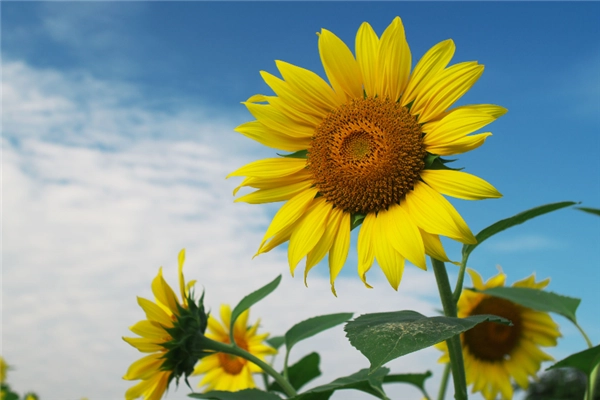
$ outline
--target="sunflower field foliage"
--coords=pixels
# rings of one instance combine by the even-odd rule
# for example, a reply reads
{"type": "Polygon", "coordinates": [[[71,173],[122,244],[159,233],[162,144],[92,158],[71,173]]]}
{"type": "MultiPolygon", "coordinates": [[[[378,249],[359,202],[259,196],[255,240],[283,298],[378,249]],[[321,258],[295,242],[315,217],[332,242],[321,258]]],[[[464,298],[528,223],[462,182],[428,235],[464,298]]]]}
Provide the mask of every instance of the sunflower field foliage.
{"type": "MultiPolygon", "coordinates": [[[[488,103],[453,106],[480,78],[485,68],[476,61],[452,63],[456,45],[449,39],[434,45],[414,63],[401,18],[395,17],[379,36],[367,21],[358,27],[353,50],[327,28],[318,32],[318,52],[327,78],[285,61],[276,61],[278,76],[261,70],[262,78],[273,94],[253,94],[243,103],[253,118],[234,129],[239,133],[275,151],[273,157],[252,161],[226,176],[242,180],[233,191],[235,201],[256,204],[281,202],[253,257],[287,243],[288,266],[292,275],[304,259],[304,281],[312,268],[327,265],[332,295],[336,296],[335,280],[346,264],[351,245],[351,231],[356,230],[357,272],[366,289],[371,287],[366,276],[374,265],[379,266],[393,290],[400,290],[406,262],[423,270],[432,269],[439,289],[439,315],[424,315],[412,310],[363,314],[341,313],[315,316],[272,334],[263,331],[251,308],[278,288],[282,275],[244,297],[235,307],[224,303],[210,313],[204,303],[217,288],[207,287],[199,294],[195,281],[184,280],[185,249],[178,254],[178,283],[174,289],[163,277],[161,267],[150,285],[155,299],[136,299],[145,317],[129,328],[135,336],[122,339],[143,354],[124,373],[123,379],[135,381],[124,395],[125,399],[161,400],[167,391],[183,382],[190,390],[189,398],[221,400],[327,400],[337,391],[357,390],[379,399],[390,399],[385,389],[391,384],[413,385],[425,399],[467,399],[472,392],[488,400],[511,400],[519,390],[529,399],[563,399],[558,383],[577,388],[585,400],[599,399],[600,345],[586,334],[576,316],[581,299],[547,291],[551,279],[524,271],[521,276],[507,276],[500,268],[496,276],[482,277],[468,261],[480,244],[497,234],[547,214],[566,209],[585,212],[596,219],[600,211],[569,200],[542,205],[505,218],[475,233],[445,196],[466,200],[496,199],[503,196],[493,185],[482,178],[453,167],[450,158],[480,148],[492,133],[479,131],[508,113],[504,106],[488,103]],[[320,374],[321,355],[312,351],[290,366],[288,359],[293,346],[329,329],[343,324],[348,342],[365,357],[365,368],[320,386],[309,385],[320,374]],[[433,372],[393,373],[386,363],[429,347],[439,349],[439,362],[446,366],[439,377],[439,393],[429,393],[433,372]],[[563,317],[581,333],[588,347],[557,362],[546,351],[558,344],[562,334],[555,316],[563,317]],[[461,254],[447,254],[441,238],[461,243],[461,254]],[[458,267],[456,282],[450,282],[446,264],[458,267]],[[281,370],[274,367],[275,356],[284,360],[281,370]],[[544,373],[542,363],[551,364],[544,373]],[[453,393],[447,388],[452,379],[453,393]]],[[[17,395],[7,384],[7,363],[0,357],[2,400],[37,399],[36,394],[17,395]]]]}

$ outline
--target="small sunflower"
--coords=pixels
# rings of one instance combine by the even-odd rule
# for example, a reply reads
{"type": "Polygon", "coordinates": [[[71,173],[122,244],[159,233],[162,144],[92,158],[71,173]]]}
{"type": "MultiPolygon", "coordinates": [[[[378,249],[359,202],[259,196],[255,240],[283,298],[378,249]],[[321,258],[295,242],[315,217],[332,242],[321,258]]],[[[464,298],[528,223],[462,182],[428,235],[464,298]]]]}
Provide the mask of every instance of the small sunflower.
{"type": "Polygon", "coordinates": [[[0,358],[0,384],[5,382],[6,380],[7,372],[9,368],[9,367],[5,360],[1,355],[0,358]]]}
{"type": "Polygon", "coordinates": [[[127,391],[125,395],[126,400],[132,400],[141,397],[145,400],[160,400],[172,379],[190,375],[198,359],[198,356],[191,356],[196,348],[195,343],[200,332],[201,336],[206,329],[208,317],[205,313],[201,298],[196,306],[190,293],[195,281],[190,281],[186,285],[183,274],[183,266],[185,259],[185,249],[179,253],[178,261],[179,265],[179,286],[181,297],[180,302],[171,287],[167,284],[162,275],[162,266],[152,284],[152,290],[155,297],[155,302],[138,297],[138,303],[146,314],[147,319],[140,321],[131,327],[131,331],[142,337],[139,338],[122,338],[128,343],[142,352],[150,354],[133,363],[129,368],[123,379],[141,381],[127,391]]]}
{"type": "MultiPolygon", "coordinates": [[[[223,353],[216,353],[203,358],[194,370],[194,375],[205,374],[198,386],[206,386],[206,391],[214,390],[235,391],[256,387],[252,374],[262,372],[262,369],[251,362],[239,357],[223,353]]],[[[238,346],[261,359],[270,354],[274,354],[278,351],[264,343],[269,333],[257,334],[260,320],[248,328],[247,324],[250,310],[246,310],[236,321],[234,325],[234,340],[238,346]]],[[[229,329],[231,318],[231,308],[227,305],[222,305],[220,309],[222,324],[211,315],[208,321],[208,329],[207,338],[224,343],[230,343],[230,333],[229,329]]]]}
{"type": "Polygon", "coordinates": [[[504,114],[507,109],[491,104],[464,105],[448,110],[481,77],[484,67],[476,62],[464,62],[447,67],[455,49],[453,41],[447,40],[435,45],[422,57],[411,73],[411,54],[400,17],[396,17],[379,38],[367,22],[361,25],[356,36],[355,57],[343,41],[326,29],[320,30],[318,42],[320,57],[330,84],[311,71],[280,61],[275,61],[282,79],[261,70],[261,75],[277,96],[254,95],[244,104],[256,120],[242,124],[235,130],[264,145],[293,153],[286,156],[255,161],[228,175],[246,177],[233,193],[246,186],[258,189],[235,200],[251,203],[286,202],[274,217],[256,254],[264,253],[289,240],[288,259],[292,275],[299,261],[306,257],[305,274],[329,253],[330,283],[335,295],[334,281],[345,263],[349,251],[351,230],[362,222],[358,238],[358,274],[367,287],[366,274],[376,259],[392,287],[398,289],[406,260],[426,270],[425,254],[448,262],[439,234],[464,243],[476,243],[475,238],[463,219],[443,195],[472,200],[501,197],[500,193],[486,181],[473,175],[446,167],[442,156],[464,153],[481,146],[491,133],[471,134],[504,114]]]}
{"type": "MultiPolygon", "coordinates": [[[[540,350],[540,346],[556,346],[557,338],[561,336],[557,326],[548,313],[533,310],[504,299],[474,292],[467,289],[462,293],[458,303],[458,317],[463,318],[473,315],[488,314],[500,316],[512,321],[513,327],[489,322],[483,323],[461,335],[466,374],[467,384],[473,385],[472,392],[480,392],[488,400],[494,400],[499,392],[504,400],[512,399],[513,393],[511,378],[522,388],[526,389],[529,384],[529,377],[535,378],[542,362],[552,360],[551,356],[540,350]]],[[[477,272],[468,269],[475,289],[483,290],[495,287],[504,286],[506,277],[504,273],[500,272],[485,283],[477,272]]],[[[536,283],[533,275],[520,281],[513,283],[512,287],[522,287],[541,290],[549,284],[549,278],[536,283]]],[[[445,363],[450,361],[445,342],[435,345],[445,353],[439,361],[445,363]]]]}

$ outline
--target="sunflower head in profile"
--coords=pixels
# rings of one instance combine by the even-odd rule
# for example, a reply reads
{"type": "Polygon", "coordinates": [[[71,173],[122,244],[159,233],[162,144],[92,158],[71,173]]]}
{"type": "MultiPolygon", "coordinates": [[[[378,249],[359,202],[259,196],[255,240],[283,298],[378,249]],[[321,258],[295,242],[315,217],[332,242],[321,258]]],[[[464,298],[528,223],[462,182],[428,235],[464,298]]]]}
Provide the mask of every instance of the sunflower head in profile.
{"type": "MultiPolygon", "coordinates": [[[[561,336],[557,326],[548,313],[536,311],[516,304],[508,300],[479,293],[466,289],[462,293],[458,303],[458,317],[463,318],[473,315],[488,314],[500,316],[512,321],[512,326],[488,322],[481,323],[461,336],[467,383],[472,386],[473,392],[480,392],[488,400],[496,399],[499,392],[504,400],[512,399],[513,393],[511,378],[522,388],[526,389],[529,384],[529,377],[535,377],[542,362],[552,360],[550,356],[541,350],[539,346],[556,346],[557,338],[561,336]]],[[[484,283],[480,275],[472,270],[468,270],[475,289],[482,290],[505,285],[506,275],[501,272],[484,283]]],[[[549,278],[536,283],[534,274],[526,279],[516,282],[512,286],[541,290],[549,284],[549,278]]],[[[445,363],[450,361],[445,341],[435,346],[445,352],[439,361],[445,363]]]]}
{"type": "Polygon", "coordinates": [[[244,103],[256,120],[242,124],[235,130],[264,145],[292,153],[285,156],[254,161],[228,175],[245,177],[234,193],[244,186],[258,189],[235,200],[251,203],[286,202],[275,215],[256,254],[264,253],[289,240],[288,259],[292,275],[299,261],[306,257],[305,274],[328,254],[331,288],[335,295],[334,281],[345,263],[349,251],[351,230],[361,224],[358,240],[358,274],[368,288],[366,274],[376,259],[392,287],[397,290],[401,280],[406,259],[419,268],[426,269],[425,254],[443,261],[448,261],[440,240],[440,235],[465,243],[475,243],[475,238],[463,219],[443,195],[472,200],[501,197],[500,193],[486,181],[473,175],[449,168],[442,157],[467,152],[481,146],[491,132],[471,134],[505,114],[505,108],[489,104],[465,105],[449,109],[480,78],[484,67],[476,62],[464,62],[448,66],[456,48],[449,39],[431,47],[411,71],[412,58],[401,19],[397,16],[379,38],[368,23],[363,23],[357,31],[354,54],[335,34],[323,28],[319,34],[318,49],[329,83],[311,71],[280,61],[275,61],[282,78],[261,71],[262,77],[274,92],[275,96],[255,95],[244,103]]]}
{"type": "Polygon", "coordinates": [[[139,338],[122,338],[129,344],[148,355],[131,364],[123,379],[141,381],[129,389],[125,395],[126,400],[133,400],[141,397],[145,400],[160,400],[173,379],[178,380],[182,375],[186,378],[191,374],[198,359],[198,342],[206,331],[208,317],[203,306],[203,295],[195,304],[192,288],[196,281],[185,282],[183,274],[183,266],[185,259],[185,249],[179,253],[179,288],[181,296],[181,302],[171,287],[167,284],[162,275],[162,266],[152,284],[152,291],[155,297],[155,302],[138,297],[138,303],[146,314],[147,319],[137,323],[130,328],[132,332],[140,336],[139,338]]]}
{"type": "MultiPolygon", "coordinates": [[[[255,387],[253,374],[262,372],[262,369],[251,362],[239,357],[223,353],[215,353],[201,359],[194,371],[194,375],[205,374],[198,386],[206,386],[206,391],[215,390],[228,391],[232,392],[255,387]]],[[[265,356],[275,354],[276,350],[263,342],[269,337],[268,333],[257,334],[260,320],[248,327],[249,310],[245,310],[234,323],[234,340],[238,346],[257,357],[264,360],[265,356]]],[[[230,332],[231,310],[228,305],[222,305],[220,309],[222,324],[211,315],[208,321],[208,331],[205,337],[223,343],[230,343],[230,332]]]]}

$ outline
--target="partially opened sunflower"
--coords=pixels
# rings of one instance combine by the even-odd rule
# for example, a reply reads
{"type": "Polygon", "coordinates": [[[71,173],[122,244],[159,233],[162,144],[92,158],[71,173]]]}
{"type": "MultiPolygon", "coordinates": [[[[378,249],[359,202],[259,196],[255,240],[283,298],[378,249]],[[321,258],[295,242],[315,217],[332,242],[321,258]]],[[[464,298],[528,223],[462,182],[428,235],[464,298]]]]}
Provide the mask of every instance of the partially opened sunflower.
{"type": "MultiPolygon", "coordinates": [[[[533,310],[516,304],[508,300],[479,293],[466,289],[462,293],[457,305],[459,319],[474,315],[489,314],[503,317],[513,322],[512,326],[488,322],[481,323],[461,336],[467,384],[472,386],[472,392],[479,392],[488,400],[495,400],[499,393],[504,400],[510,400],[513,396],[512,380],[525,390],[528,386],[530,378],[535,378],[542,362],[552,360],[550,356],[540,349],[541,346],[556,346],[560,333],[557,326],[548,313],[533,310]]],[[[501,272],[484,283],[480,275],[472,270],[468,270],[475,289],[482,290],[505,285],[506,275],[501,272]]],[[[536,283],[534,274],[520,281],[516,282],[511,286],[541,290],[549,284],[549,278],[536,283]]],[[[435,346],[445,352],[439,361],[445,363],[450,361],[445,341],[435,346]]]]}
{"type": "Polygon", "coordinates": [[[484,67],[476,62],[464,62],[447,67],[455,49],[453,41],[448,39],[432,47],[411,70],[411,55],[401,20],[397,16],[379,38],[367,22],[361,25],[356,35],[355,54],[332,32],[322,28],[318,40],[319,53],[329,84],[313,72],[281,61],[275,61],[282,79],[261,70],[261,74],[276,96],[254,95],[244,104],[256,120],[242,124],[235,130],[265,145],[293,153],[286,156],[255,161],[228,175],[246,177],[234,192],[245,186],[259,189],[236,200],[251,203],[286,202],[274,217],[259,247],[258,254],[266,252],[289,240],[288,259],[292,275],[299,261],[306,257],[305,274],[329,253],[330,284],[335,295],[334,281],[345,263],[349,250],[351,229],[362,223],[358,238],[358,274],[367,287],[366,274],[376,259],[392,287],[398,289],[406,260],[426,270],[425,253],[442,261],[448,261],[440,240],[441,235],[466,243],[475,243],[475,238],[465,222],[442,194],[469,200],[501,197],[500,193],[487,182],[473,175],[448,168],[440,157],[463,153],[481,146],[491,132],[469,135],[506,113],[504,107],[488,104],[467,105],[448,110],[480,77],[484,67]]]}

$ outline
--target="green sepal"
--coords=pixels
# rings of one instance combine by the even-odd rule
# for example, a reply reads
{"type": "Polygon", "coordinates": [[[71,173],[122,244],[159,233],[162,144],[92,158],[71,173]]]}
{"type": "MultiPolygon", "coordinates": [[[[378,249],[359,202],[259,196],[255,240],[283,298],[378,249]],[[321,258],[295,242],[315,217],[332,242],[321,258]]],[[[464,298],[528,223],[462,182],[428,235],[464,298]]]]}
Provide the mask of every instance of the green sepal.
{"type": "Polygon", "coordinates": [[[194,393],[188,394],[188,397],[200,399],[223,400],[281,400],[281,397],[273,393],[266,392],[256,389],[246,389],[239,391],[235,392],[223,391],[210,391],[206,393],[194,393]]]}
{"type": "Polygon", "coordinates": [[[455,159],[450,160],[441,158],[439,155],[428,153],[427,154],[424,161],[425,165],[424,169],[439,170],[445,169],[446,170],[452,170],[459,171],[465,168],[449,168],[446,164],[456,161],[455,159]]]}
{"type": "Polygon", "coordinates": [[[366,214],[355,213],[351,215],[351,230],[353,230],[362,224],[366,216],[366,214]]]}
{"type": "Polygon", "coordinates": [[[491,315],[475,315],[464,318],[447,317],[443,316],[427,317],[417,312],[408,310],[394,312],[378,313],[361,315],[354,320],[347,323],[344,329],[351,344],[367,357],[371,363],[370,371],[375,371],[388,362],[402,356],[428,347],[451,338],[472,328],[480,323],[488,321],[510,325],[512,323],[504,318],[491,315]]]}
{"type": "Polygon", "coordinates": [[[300,150],[293,153],[287,154],[282,154],[276,153],[280,156],[286,158],[294,158],[307,159],[308,157],[308,150],[306,149],[302,150],[300,150]]]}
{"type": "MultiPolygon", "coordinates": [[[[318,353],[314,352],[309,354],[288,368],[288,380],[294,389],[298,390],[306,384],[321,375],[321,372],[319,368],[320,361],[320,357],[318,353]]],[[[269,385],[269,391],[275,391],[285,393],[282,387],[275,381],[269,385]]]]}

